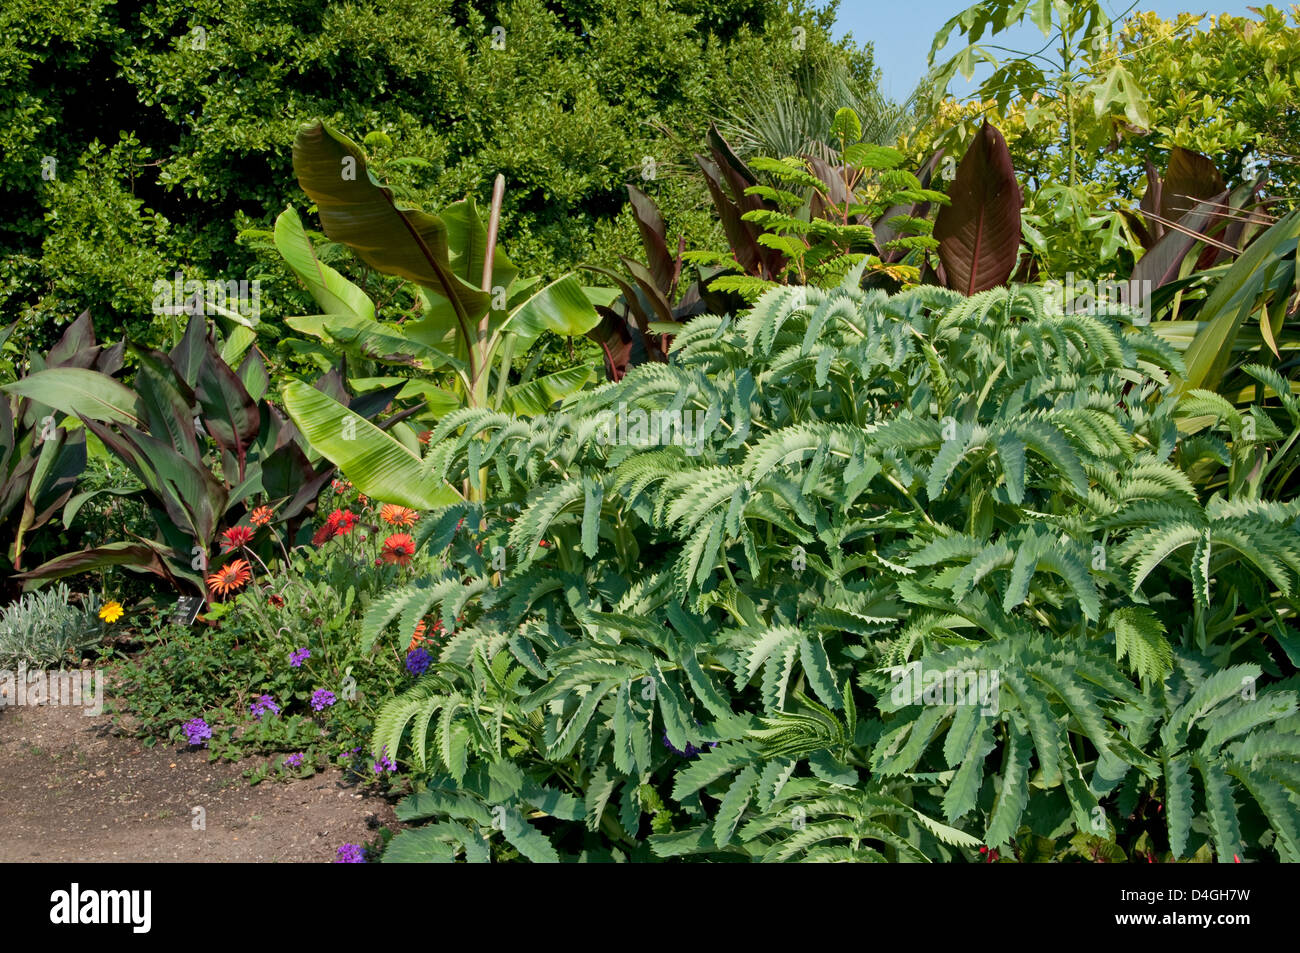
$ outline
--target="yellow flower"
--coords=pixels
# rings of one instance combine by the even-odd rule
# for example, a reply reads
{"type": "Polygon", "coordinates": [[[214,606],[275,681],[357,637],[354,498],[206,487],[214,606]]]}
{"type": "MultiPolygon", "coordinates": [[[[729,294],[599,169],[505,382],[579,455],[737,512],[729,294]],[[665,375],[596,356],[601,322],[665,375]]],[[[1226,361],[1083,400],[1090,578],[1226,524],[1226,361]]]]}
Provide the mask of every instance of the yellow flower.
{"type": "Polygon", "coordinates": [[[110,623],[118,621],[124,615],[124,610],[120,603],[116,601],[109,601],[100,609],[98,615],[100,619],[110,623]]]}

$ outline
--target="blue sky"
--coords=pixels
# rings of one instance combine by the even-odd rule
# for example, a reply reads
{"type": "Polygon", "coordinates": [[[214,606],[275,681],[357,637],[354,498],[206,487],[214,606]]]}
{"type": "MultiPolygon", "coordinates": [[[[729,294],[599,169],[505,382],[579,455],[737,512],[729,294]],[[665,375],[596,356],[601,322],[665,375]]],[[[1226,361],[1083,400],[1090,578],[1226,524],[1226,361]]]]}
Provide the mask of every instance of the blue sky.
{"type": "MultiPolygon", "coordinates": [[[[883,71],[882,90],[894,99],[905,98],[925,72],[927,55],[935,34],[947,19],[973,4],[976,0],[841,0],[836,27],[839,37],[850,32],[859,43],[874,42],[876,62],[883,71]]],[[[1154,11],[1169,20],[1183,12],[1255,16],[1247,10],[1248,6],[1265,6],[1266,0],[1142,0],[1137,9],[1154,11]]],[[[1033,50],[1042,45],[1042,36],[1033,25],[1026,25],[1019,33],[1008,31],[991,42],[1014,49],[1033,50]]],[[[1106,0],[1115,15],[1126,10],[1132,0],[1106,0]]],[[[969,89],[959,75],[951,88],[957,94],[969,89]]],[[[949,47],[940,57],[954,54],[960,47],[950,39],[949,47]]],[[[1274,5],[1285,8],[1286,4],[1274,1],[1274,5]]]]}

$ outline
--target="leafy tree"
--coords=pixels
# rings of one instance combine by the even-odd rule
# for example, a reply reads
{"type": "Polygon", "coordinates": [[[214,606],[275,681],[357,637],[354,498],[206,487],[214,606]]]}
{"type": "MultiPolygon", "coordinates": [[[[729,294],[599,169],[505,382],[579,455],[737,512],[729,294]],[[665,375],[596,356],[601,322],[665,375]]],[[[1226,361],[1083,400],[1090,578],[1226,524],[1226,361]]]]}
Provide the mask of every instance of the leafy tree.
{"type": "Polygon", "coordinates": [[[1267,192],[1293,208],[1300,181],[1300,9],[1292,7],[1290,16],[1270,5],[1257,10],[1256,18],[1225,15],[1194,19],[1196,30],[1181,29],[1181,21],[1166,21],[1150,13],[1135,14],[1118,34],[1119,52],[1128,58],[1146,93],[1152,135],[1123,140],[1121,154],[1130,158],[1125,184],[1131,185],[1144,159],[1159,165],[1164,152],[1178,146],[1211,156],[1229,184],[1236,185],[1262,174],[1267,192]]]}
{"type": "Polygon", "coordinates": [[[1132,208],[1149,192],[1147,166],[1164,171],[1177,146],[1203,153],[1222,171],[1227,190],[1261,178],[1265,193],[1286,196],[1295,192],[1297,141],[1298,33],[1284,14],[1269,6],[1256,19],[1218,16],[1203,30],[1202,18],[1188,14],[1167,22],[1152,14],[1136,14],[1122,23],[1101,2],[1065,3],[1060,0],[991,0],[971,7],[949,20],[937,35],[931,53],[932,65],[956,33],[963,41],[956,53],[934,67],[933,93],[940,98],[958,71],[969,79],[982,64],[993,70],[965,103],[943,102],[935,129],[914,144],[968,142],[984,119],[996,123],[1005,134],[1017,171],[1026,180],[1024,237],[1044,275],[1126,276],[1148,243],[1133,225],[1132,208]],[[1045,39],[1041,50],[1007,51],[996,44],[999,33],[1026,21],[1037,26],[1045,39]]]}
{"type": "Polygon", "coordinates": [[[698,182],[676,176],[713,115],[736,101],[736,74],[789,75],[811,58],[843,61],[856,76],[871,75],[871,51],[829,39],[835,9],[777,0],[598,0],[474,2],[415,0],[339,4],[323,0],[221,0],[63,3],[14,2],[0,11],[0,73],[18,79],[0,89],[0,169],[10,197],[0,218],[0,308],[27,319],[19,336],[52,337],[52,328],[88,307],[104,332],[122,323],[139,344],[169,346],[148,318],[152,282],[181,269],[187,278],[262,279],[268,315],[303,313],[309,301],[291,274],[254,242],[236,243],[238,230],[262,231],[298,194],[290,163],[290,145],[299,123],[321,116],[343,128],[372,131],[391,186],[420,204],[440,208],[473,193],[484,206],[494,174],[506,175],[512,254],[527,271],[553,276],[584,257],[610,262],[635,247],[635,225],[623,206],[623,183],[637,179],[705,240],[711,224],[694,209],[702,195],[698,182]]]}
{"type": "Polygon", "coordinates": [[[970,7],[947,22],[936,36],[930,54],[931,65],[956,31],[967,42],[954,56],[935,68],[932,90],[940,98],[958,71],[969,79],[982,63],[994,68],[972,96],[974,102],[945,133],[940,144],[965,141],[974,135],[974,124],[983,118],[1005,129],[1018,170],[1028,179],[1024,236],[1047,275],[1093,274],[1117,261],[1121,248],[1137,258],[1142,246],[1115,201],[1116,183],[1105,167],[1103,148],[1115,138],[1144,131],[1149,123],[1144,93],[1122,57],[1113,52],[1115,25],[1103,2],[1065,3],[1058,0],[992,0],[970,7]],[[999,58],[1003,48],[979,41],[1029,21],[1043,34],[1043,47],[1035,51],[1011,51],[999,58]]]}

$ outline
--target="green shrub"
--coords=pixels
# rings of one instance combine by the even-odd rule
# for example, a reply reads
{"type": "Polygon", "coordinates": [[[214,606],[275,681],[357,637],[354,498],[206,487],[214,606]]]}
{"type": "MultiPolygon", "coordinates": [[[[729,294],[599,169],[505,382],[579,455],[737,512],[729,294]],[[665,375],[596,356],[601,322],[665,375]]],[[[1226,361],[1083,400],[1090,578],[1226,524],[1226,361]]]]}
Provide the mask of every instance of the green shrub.
{"type": "Polygon", "coordinates": [[[434,823],[396,836],[388,859],[693,857],[716,860],[982,860],[981,844],[1011,857],[1300,859],[1295,804],[1300,743],[1295,616],[1300,502],[1260,499],[1241,481],[1208,495],[1185,472],[1202,445],[1179,436],[1205,409],[1170,383],[1183,370],[1177,352],[1126,314],[1049,314],[1042,288],[1015,286],[968,297],[929,287],[892,296],[858,290],[856,272],[839,289],[784,288],[769,292],[742,318],[698,317],[675,339],[673,364],[646,365],[530,424],[476,410],[451,414],[433,434],[429,464],[452,481],[488,473],[487,505],[449,507],[428,543],[452,546],[449,572],[377,600],[365,619],[368,636],[439,607],[448,630],[464,617],[430,674],[380,712],[372,746],[399,754],[422,784],[398,813],[434,823]],[[617,412],[698,412],[690,439],[635,447],[619,432],[617,412]],[[457,540],[457,520],[478,531],[457,540]]]}
{"type": "Polygon", "coordinates": [[[71,595],[67,586],[61,583],[55,587],[40,592],[28,593],[0,611],[0,665],[7,667],[23,664],[40,667],[75,665],[85,651],[98,644],[104,636],[105,626],[97,617],[99,601],[94,593],[85,597],[81,605],[70,604],[71,595]]]}
{"type": "Polygon", "coordinates": [[[235,238],[240,229],[264,228],[298,194],[287,152],[298,124],[319,115],[342,127],[372,132],[387,156],[414,158],[391,166],[393,185],[418,204],[442,208],[504,173],[511,189],[506,218],[516,224],[512,250],[525,270],[554,276],[591,255],[608,264],[635,245],[635,224],[622,210],[621,189],[653,159],[653,186],[660,199],[702,239],[712,224],[698,212],[699,186],[675,175],[707,128],[710,114],[738,100],[737,75],[789,76],[812,61],[838,63],[869,87],[876,78],[869,50],[831,39],[835,11],[772,0],[603,3],[514,0],[500,5],[421,0],[341,5],[325,0],[270,4],[257,0],[156,0],[128,5],[96,0],[83,4],[16,2],[0,10],[0,73],[17,78],[0,89],[0,170],[10,194],[0,215],[0,305],[24,318],[25,344],[46,344],[42,337],[88,306],[102,330],[125,319],[134,341],[165,349],[163,322],[149,317],[152,283],[183,269],[186,279],[263,279],[268,319],[303,312],[309,303],[287,271],[235,238]]]}

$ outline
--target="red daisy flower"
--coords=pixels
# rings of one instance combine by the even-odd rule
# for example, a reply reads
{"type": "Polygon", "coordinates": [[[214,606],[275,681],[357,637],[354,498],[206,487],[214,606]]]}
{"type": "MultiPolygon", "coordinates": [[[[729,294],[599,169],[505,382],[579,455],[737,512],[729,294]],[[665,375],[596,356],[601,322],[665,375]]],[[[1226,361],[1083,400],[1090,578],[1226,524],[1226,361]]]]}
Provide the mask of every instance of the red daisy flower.
{"type": "Polygon", "coordinates": [[[384,541],[380,557],[383,562],[405,566],[410,564],[415,552],[415,543],[411,534],[399,533],[391,535],[384,541]]]}
{"type": "Polygon", "coordinates": [[[336,509],[327,519],[326,523],[317,530],[312,539],[312,544],[318,546],[336,536],[347,535],[351,531],[358,521],[357,515],[348,510],[336,509]]]}
{"type": "Polygon", "coordinates": [[[224,552],[229,552],[244,547],[253,539],[254,531],[251,527],[238,525],[230,528],[221,534],[221,539],[224,552]]]}

